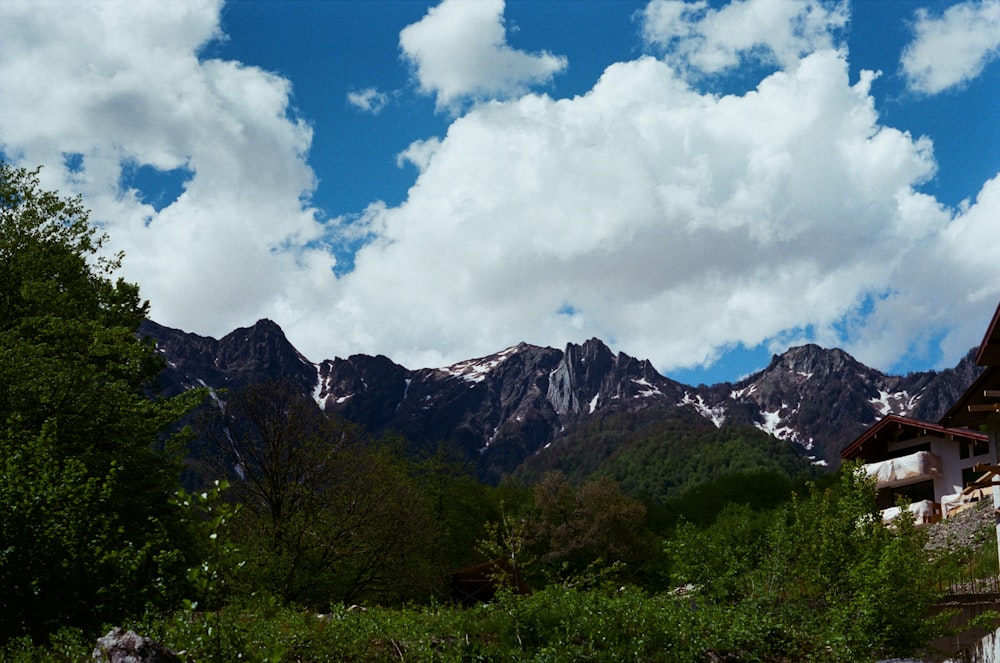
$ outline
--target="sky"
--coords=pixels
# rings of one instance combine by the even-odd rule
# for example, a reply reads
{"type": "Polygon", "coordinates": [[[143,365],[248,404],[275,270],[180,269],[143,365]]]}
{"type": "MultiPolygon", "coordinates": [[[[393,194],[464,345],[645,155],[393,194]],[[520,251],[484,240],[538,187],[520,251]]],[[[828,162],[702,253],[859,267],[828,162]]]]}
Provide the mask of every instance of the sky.
{"type": "Polygon", "coordinates": [[[86,0],[6,0],[0,4],[0,157],[16,166],[42,167],[42,186],[82,197],[113,251],[126,254],[121,276],[138,283],[156,322],[214,338],[269,317],[312,362],[358,353],[383,354],[408,368],[435,367],[487,355],[520,342],[559,348],[595,337],[686,384],[731,382],[768,365],[771,355],[803,343],[842,348],[867,365],[894,374],[951,367],[981,339],[1000,297],[1000,0],[695,0],[440,0],[86,0]]]}

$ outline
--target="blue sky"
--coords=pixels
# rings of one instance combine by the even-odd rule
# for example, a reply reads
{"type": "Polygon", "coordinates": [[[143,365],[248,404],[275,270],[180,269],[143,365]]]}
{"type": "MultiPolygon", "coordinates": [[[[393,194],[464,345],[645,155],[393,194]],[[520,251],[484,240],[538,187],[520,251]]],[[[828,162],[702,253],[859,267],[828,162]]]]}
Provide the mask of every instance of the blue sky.
{"type": "Polygon", "coordinates": [[[766,365],[771,355],[805,342],[843,348],[867,364],[892,373],[951,366],[979,340],[1000,298],[1000,0],[951,2],[902,0],[737,0],[729,2],[590,0],[400,0],[187,0],[135,2],[11,2],[0,4],[0,154],[17,165],[42,165],[45,185],[82,195],[116,250],[125,250],[124,276],[139,283],[157,322],[216,337],[267,316],[313,361],[356,353],[384,354],[409,367],[439,366],[496,351],[521,341],[558,347],[595,336],[686,383],[730,381],[766,365]]]}

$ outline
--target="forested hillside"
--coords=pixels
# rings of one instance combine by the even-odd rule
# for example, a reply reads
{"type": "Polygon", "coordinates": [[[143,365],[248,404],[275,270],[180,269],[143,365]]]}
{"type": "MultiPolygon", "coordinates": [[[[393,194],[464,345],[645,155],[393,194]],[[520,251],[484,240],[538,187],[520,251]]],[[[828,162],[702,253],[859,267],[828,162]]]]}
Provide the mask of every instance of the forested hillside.
{"type": "Polygon", "coordinates": [[[581,421],[569,429],[543,453],[527,459],[514,476],[531,484],[552,470],[563,472],[574,484],[596,476],[612,478],[629,494],[641,495],[658,502],[678,495],[685,490],[735,473],[772,470],[784,476],[803,478],[817,475],[827,470],[815,465],[792,444],[774,437],[750,425],[726,425],[718,427],[689,409],[652,408],[635,412],[614,413],[581,421]]]}

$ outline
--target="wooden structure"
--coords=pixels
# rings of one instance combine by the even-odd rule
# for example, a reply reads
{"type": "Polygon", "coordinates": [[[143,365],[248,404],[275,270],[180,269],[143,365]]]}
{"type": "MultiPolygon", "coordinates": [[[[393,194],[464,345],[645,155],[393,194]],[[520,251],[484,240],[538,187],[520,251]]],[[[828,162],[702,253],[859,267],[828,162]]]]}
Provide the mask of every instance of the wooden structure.
{"type": "Polygon", "coordinates": [[[450,578],[451,599],[466,605],[492,602],[499,588],[506,588],[519,595],[526,595],[532,593],[520,570],[504,560],[486,562],[454,572],[450,578]]]}
{"type": "Polygon", "coordinates": [[[994,453],[989,462],[980,466],[983,472],[981,477],[967,486],[967,490],[981,490],[989,488],[992,492],[996,525],[998,551],[1000,555],[1000,486],[1000,459],[997,455],[996,446],[1000,433],[1000,304],[998,306],[976,354],[976,363],[985,369],[958,401],[945,413],[940,422],[942,426],[963,426],[983,432],[988,435],[994,453]]]}

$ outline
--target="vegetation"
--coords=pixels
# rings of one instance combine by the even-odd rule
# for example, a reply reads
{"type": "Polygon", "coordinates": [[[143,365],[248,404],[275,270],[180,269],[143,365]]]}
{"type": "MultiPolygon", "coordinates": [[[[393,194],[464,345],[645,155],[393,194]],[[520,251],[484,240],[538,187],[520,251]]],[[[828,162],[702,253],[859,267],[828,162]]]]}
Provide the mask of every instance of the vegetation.
{"type": "Polygon", "coordinates": [[[432,507],[411,472],[412,468],[393,447],[391,440],[370,440],[358,427],[323,414],[314,401],[289,382],[252,385],[227,397],[225,408],[213,408],[199,426],[215,439],[214,476],[224,478],[232,488],[229,497],[241,507],[232,519],[232,534],[249,562],[241,571],[244,583],[284,601],[323,610],[333,601],[350,602],[365,601],[390,602],[416,595],[427,596],[444,570],[432,564],[432,507]]]}
{"type": "Polygon", "coordinates": [[[616,481],[627,493],[645,496],[654,501],[675,497],[688,488],[739,472],[771,470],[784,476],[801,477],[814,476],[817,470],[789,443],[775,438],[749,425],[725,425],[719,428],[692,410],[651,408],[635,412],[616,412],[589,419],[567,431],[558,444],[529,460],[517,471],[518,478],[529,483],[537,482],[548,471],[561,471],[575,485],[589,477],[604,476],[616,481]]]}
{"type": "Polygon", "coordinates": [[[776,442],[748,429],[686,431],[678,421],[623,414],[574,434],[611,464],[543,471],[533,482],[484,486],[444,450],[422,458],[407,457],[401,440],[373,437],[354,426],[327,416],[307,397],[279,381],[214,396],[193,431],[218,452],[199,470],[206,484],[186,492],[179,482],[184,438],[177,423],[204,397],[199,391],[171,400],[151,398],[145,388],[160,368],[154,348],[135,335],[146,309],[134,285],[111,280],[119,260],[100,258],[101,238],[96,236],[79,201],[39,190],[36,173],[0,165],[0,597],[0,660],[85,661],[99,635],[115,624],[132,628],[198,661],[578,660],[693,661],[861,661],[918,651],[936,633],[937,623],[924,617],[935,598],[921,532],[907,522],[888,530],[875,513],[874,486],[849,469],[825,485],[797,483],[776,442]],[[495,601],[464,607],[452,597],[449,573],[480,562],[491,562],[495,601]],[[530,594],[502,579],[515,572],[529,579],[530,594]],[[636,443],[615,447],[624,431],[640,432],[636,443]]]}
{"type": "Polygon", "coordinates": [[[160,366],[153,348],[134,335],[147,310],[134,285],[112,278],[119,259],[101,256],[103,237],[96,234],[79,199],[62,198],[39,187],[36,173],[0,164],[0,506],[0,641],[26,632],[40,640],[62,624],[93,628],[110,619],[174,604],[185,589],[185,535],[169,499],[176,486],[177,457],[163,433],[201,397],[196,391],[172,400],[151,400],[142,393],[142,385],[158,373],[160,366]]]}

